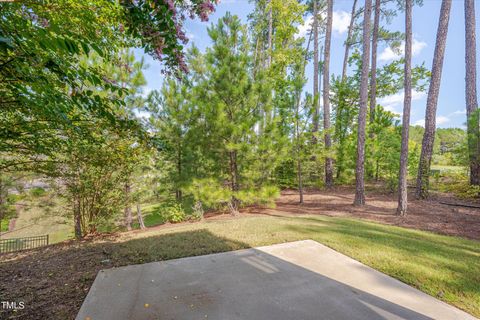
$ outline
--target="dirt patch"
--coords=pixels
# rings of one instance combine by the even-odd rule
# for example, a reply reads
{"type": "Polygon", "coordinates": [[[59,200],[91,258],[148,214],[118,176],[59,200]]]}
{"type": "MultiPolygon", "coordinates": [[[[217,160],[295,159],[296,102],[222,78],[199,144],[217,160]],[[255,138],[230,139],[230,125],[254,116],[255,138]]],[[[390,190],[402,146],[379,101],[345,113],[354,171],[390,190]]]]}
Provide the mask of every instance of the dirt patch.
{"type": "MultiPolygon", "coordinates": [[[[374,192],[367,193],[365,206],[361,207],[353,206],[354,196],[354,189],[341,187],[328,191],[312,191],[304,195],[304,203],[300,205],[298,193],[294,191],[284,191],[277,202],[275,209],[249,208],[243,213],[258,214],[281,215],[316,214],[320,215],[361,218],[387,224],[434,232],[447,235],[464,237],[471,239],[480,240],[480,209],[449,205],[441,203],[466,203],[446,194],[435,194],[428,200],[415,200],[414,195],[409,195],[408,214],[405,218],[395,215],[397,204],[397,196],[393,194],[374,192]]],[[[477,202],[472,204],[476,206],[480,206],[477,202]]]]}

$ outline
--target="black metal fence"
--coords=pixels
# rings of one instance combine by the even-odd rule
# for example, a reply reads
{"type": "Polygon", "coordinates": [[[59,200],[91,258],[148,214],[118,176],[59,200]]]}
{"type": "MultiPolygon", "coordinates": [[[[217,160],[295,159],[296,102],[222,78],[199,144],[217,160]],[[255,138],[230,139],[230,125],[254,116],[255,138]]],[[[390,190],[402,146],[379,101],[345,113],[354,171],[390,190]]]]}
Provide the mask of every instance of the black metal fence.
{"type": "Polygon", "coordinates": [[[4,239],[0,239],[0,253],[4,253],[17,251],[36,248],[38,247],[45,246],[49,244],[49,235],[41,235],[43,236],[38,236],[18,238],[4,239]]]}

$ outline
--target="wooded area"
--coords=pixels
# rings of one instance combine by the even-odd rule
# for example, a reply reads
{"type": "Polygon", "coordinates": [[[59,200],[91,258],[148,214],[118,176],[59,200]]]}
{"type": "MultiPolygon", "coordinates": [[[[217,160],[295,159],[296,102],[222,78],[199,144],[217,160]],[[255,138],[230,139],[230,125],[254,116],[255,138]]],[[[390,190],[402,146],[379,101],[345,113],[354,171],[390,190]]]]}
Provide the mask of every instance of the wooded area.
{"type": "Polygon", "coordinates": [[[75,236],[79,238],[117,226],[145,228],[141,205],[148,203],[162,203],[171,222],[202,218],[206,211],[227,211],[236,216],[241,208],[254,205],[271,206],[283,189],[296,189],[301,204],[305,190],[355,184],[354,206],[365,206],[366,183],[382,183],[388,191],[398,193],[398,215],[408,215],[408,186],[416,186],[416,198],[428,198],[433,178],[438,188],[475,198],[480,196],[480,130],[476,83],[476,43],[475,0],[465,0],[465,61],[458,61],[458,67],[465,68],[466,118],[467,129],[436,129],[436,114],[452,0],[442,0],[431,71],[424,64],[412,65],[413,15],[422,0],[353,0],[341,75],[332,73],[330,67],[332,35],[334,0],[255,0],[246,25],[236,15],[228,13],[207,27],[211,45],[203,51],[193,44],[188,46],[183,22],[190,18],[206,21],[215,8],[215,0],[83,1],[62,0],[54,2],[0,3],[0,219],[3,228],[15,214],[15,203],[22,197],[26,181],[46,181],[51,191],[65,203],[64,215],[74,221],[75,236]],[[163,87],[148,93],[144,92],[146,63],[133,54],[133,48],[140,48],[164,65],[163,87]],[[428,92],[424,128],[410,125],[412,90],[428,92]],[[404,91],[402,120],[379,103],[381,98],[404,91]],[[404,53],[401,58],[379,66],[377,60],[379,43],[404,53]],[[387,30],[393,16],[405,16],[405,30],[387,30]],[[313,16],[306,35],[298,37],[298,29],[308,16],[313,16]],[[313,88],[307,88],[306,65],[313,62],[313,88]],[[444,174],[431,165],[466,168],[444,174]]]}

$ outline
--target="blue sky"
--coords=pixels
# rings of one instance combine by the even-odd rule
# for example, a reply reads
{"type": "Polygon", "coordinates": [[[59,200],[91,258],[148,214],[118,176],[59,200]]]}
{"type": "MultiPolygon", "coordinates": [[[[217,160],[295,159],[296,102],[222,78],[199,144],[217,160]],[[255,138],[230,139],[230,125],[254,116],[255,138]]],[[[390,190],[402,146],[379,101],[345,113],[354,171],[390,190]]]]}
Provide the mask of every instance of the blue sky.
{"type": "MultiPolygon", "coordinates": [[[[465,121],[465,101],[464,32],[464,20],[463,1],[453,1],[452,6],[442,78],[437,113],[437,127],[464,127],[465,121]]],[[[413,64],[419,64],[424,62],[429,69],[432,61],[441,0],[425,0],[422,7],[414,7],[413,16],[413,31],[414,35],[413,56],[413,64]]],[[[187,35],[190,39],[190,44],[195,43],[202,51],[211,43],[207,33],[207,26],[214,23],[228,11],[239,16],[243,22],[247,24],[247,15],[252,9],[252,5],[246,0],[223,0],[217,7],[207,23],[203,23],[198,20],[188,20],[185,25],[187,35]]],[[[343,44],[346,37],[352,3],[352,0],[334,0],[334,14],[330,71],[338,76],[341,72],[344,50],[343,44]]],[[[144,55],[146,61],[149,66],[144,72],[148,83],[145,91],[160,89],[164,76],[160,73],[161,65],[148,56],[144,55]]],[[[423,125],[424,113],[426,102],[426,93],[414,92],[412,104],[411,123],[423,125]]],[[[380,99],[379,103],[388,109],[400,114],[403,106],[403,92],[380,99]]],[[[379,45],[378,64],[387,63],[398,57],[387,47],[379,45]]],[[[389,25],[382,24],[392,31],[404,31],[404,18],[403,13],[399,12],[389,25]]],[[[311,64],[307,66],[306,75],[309,79],[304,90],[311,92],[313,68],[311,64]]],[[[476,14],[477,20],[477,34],[480,35],[480,2],[477,2],[476,14]]],[[[299,26],[300,35],[306,26],[299,26]]],[[[480,77],[477,77],[477,87],[480,87],[480,77]]],[[[142,55],[141,51],[136,50],[137,57],[142,55]]],[[[480,62],[477,62],[477,73],[480,62]]]]}

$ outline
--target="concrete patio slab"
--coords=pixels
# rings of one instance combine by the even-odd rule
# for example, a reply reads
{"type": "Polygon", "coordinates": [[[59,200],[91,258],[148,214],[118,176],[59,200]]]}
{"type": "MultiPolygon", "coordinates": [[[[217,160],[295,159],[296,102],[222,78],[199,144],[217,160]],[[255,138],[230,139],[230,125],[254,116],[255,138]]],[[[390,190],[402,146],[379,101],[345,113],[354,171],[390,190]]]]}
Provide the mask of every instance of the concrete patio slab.
{"type": "Polygon", "coordinates": [[[116,268],[100,271],[89,292],[76,319],[104,320],[189,319],[247,320],[324,319],[359,319],[363,320],[386,319],[476,319],[466,313],[314,241],[306,240],[251,249],[116,268]]]}

